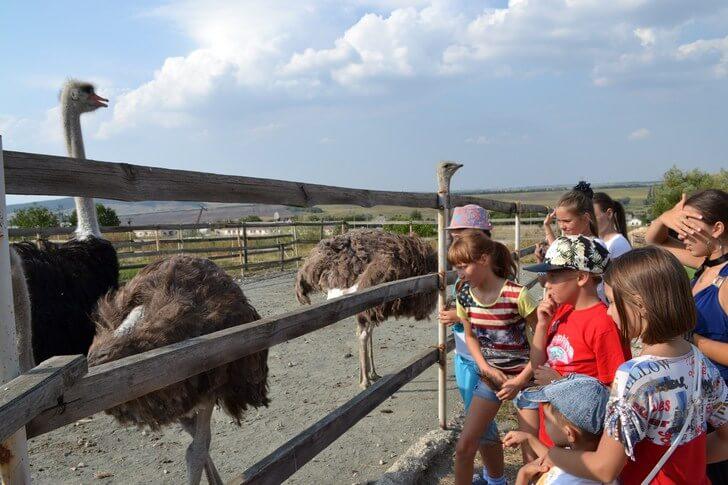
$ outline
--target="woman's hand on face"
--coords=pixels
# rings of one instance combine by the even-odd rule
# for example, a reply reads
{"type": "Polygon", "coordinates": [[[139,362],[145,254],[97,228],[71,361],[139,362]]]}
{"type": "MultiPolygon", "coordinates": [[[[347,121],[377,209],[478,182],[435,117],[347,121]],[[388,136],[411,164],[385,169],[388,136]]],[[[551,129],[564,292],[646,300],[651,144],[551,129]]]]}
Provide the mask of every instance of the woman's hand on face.
{"type": "Polygon", "coordinates": [[[702,233],[707,236],[707,234],[700,223],[704,217],[697,211],[689,207],[685,207],[685,203],[687,199],[687,195],[683,194],[679,202],[672,208],[664,213],[661,217],[662,222],[670,228],[677,232],[679,238],[682,240],[690,236],[702,233]]]}
{"type": "Polygon", "coordinates": [[[534,370],[534,380],[538,385],[542,386],[550,384],[556,380],[563,378],[558,372],[546,365],[542,365],[534,370]]]}

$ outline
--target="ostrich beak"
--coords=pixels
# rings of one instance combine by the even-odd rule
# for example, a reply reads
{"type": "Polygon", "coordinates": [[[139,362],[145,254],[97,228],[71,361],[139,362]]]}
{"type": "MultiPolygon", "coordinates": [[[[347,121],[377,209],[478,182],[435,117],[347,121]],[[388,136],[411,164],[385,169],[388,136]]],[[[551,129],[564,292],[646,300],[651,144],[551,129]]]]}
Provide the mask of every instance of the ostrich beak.
{"type": "Polygon", "coordinates": [[[97,107],[108,107],[108,99],[101,97],[94,93],[89,94],[89,100],[97,107]]]}

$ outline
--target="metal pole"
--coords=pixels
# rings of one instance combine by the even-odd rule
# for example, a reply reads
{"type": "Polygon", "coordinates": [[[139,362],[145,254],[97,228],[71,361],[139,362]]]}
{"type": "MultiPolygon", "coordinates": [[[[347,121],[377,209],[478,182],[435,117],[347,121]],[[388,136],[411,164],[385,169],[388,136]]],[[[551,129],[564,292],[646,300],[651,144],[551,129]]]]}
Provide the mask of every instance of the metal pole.
{"type": "MultiPolygon", "coordinates": [[[[446,228],[449,218],[450,194],[450,179],[462,165],[454,162],[441,162],[438,166],[437,172],[438,182],[438,202],[439,208],[437,216],[438,228],[438,271],[440,280],[438,298],[438,310],[445,310],[447,295],[447,261],[446,256],[448,243],[447,239],[446,228]]],[[[438,417],[440,428],[447,429],[446,393],[447,375],[446,328],[437,321],[438,337],[438,347],[440,351],[438,379],[438,417]]]]}
{"type": "MultiPolygon", "coordinates": [[[[0,135],[0,227],[0,291],[0,386],[20,375],[20,366],[16,344],[16,330],[11,275],[5,193],[4,164],[2,148],[2,138],[0,135]]],[[[30,475],[25,428],[22,428],[0,445],[0,476],[3,483],[10,485],[30,483],[30,475]]]]}

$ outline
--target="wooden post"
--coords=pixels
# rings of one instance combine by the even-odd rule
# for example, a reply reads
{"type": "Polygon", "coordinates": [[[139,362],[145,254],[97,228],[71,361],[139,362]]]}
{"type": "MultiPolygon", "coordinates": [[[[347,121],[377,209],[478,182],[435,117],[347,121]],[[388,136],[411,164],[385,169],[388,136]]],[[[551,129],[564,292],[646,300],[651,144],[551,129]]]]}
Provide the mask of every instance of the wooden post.
{"type": "Polygon", "coordinates": [[[155,236],[156,246],[156,250],[158,253],[161,249],[160,246],[160,240],[159,229],[155,229],[155,236]]]}
{"type": "MultiPolygon", "coordinates": [[[[0,135],[0,265],[0,386],[20,375],[20,366],[16,344],[16,330],[12,286],[7,221],[5,191],[5,167],[3,159],[2,140],[0,135]]],[[[0,480],[7,485],[23,484],[30,484],[30,474],[25,427],[0,444],[0,480]]]]}
{"type": "Polygon", "coordinates": [[[247,227],[245,222],[243,222],[242,232],[243,238],[243,253],[244,257],[243,264],[243,273],[247,270],[249,262],[248,250],[247,227]]]}
{"type": "Polygon", "coordinates": [[[320,236],[320,240],[323,240],[324,238],[324,221],[321,221],[320,236]]]}
{"type": "Polygon", "coordinates": [[[413,234],[413,225],[412,221],[409,221],[409,235],[412,236],[413,234]]]}
{"type": "Polygon", "coordinates": [[[244,276],[244,264],[243,247],[241,237],[241,229],[239,226],[236,230],[237,244],[238,245],[239,259],[241,267],[241,277],[244,276]]]}
{"type": "MultiPolygon", "coordinates": [[[[446,309],[447,291],[447,261],[446,257],[448,242],[448,238],[445,230],[449,220],[450,192],[450,181],[454,173],[463,165],[453,162],[441,162],[438,166],[437,172],[438,182],[438,203],[439,207],[437,219],[438,225],[438,267],[439,279],[438,310],[446,309]]],[[[447,353],[445,348],[446,336],[446,327],[436,320],[438,335],[438,347],[440,351],[438,379],[438,418],[441,429],[446,429],[447,425],[446,393],[447,377],[447,353]]]]}
{"type": "Polygon", "coordinates": [[[521,203],[517,201],[516,206],[515,220],[514,223],[515,224],[514,231],[514,249],[516,256],[516,267],[517,273],[516,277],[518,281],[520,274],[520,254],[521,238],[520,215],[520,209],[521,203]]]}
{"type": "Polygon", "coordinates": [[[284,262],[285,258],[284,249],[284,245],[283,243],[279,243],[280,257],[280,268],[281,272],[284,271],[284,267],[285,263],[284,262]]]}
{"type": "Polygon", "coordinates": [[[182,251],[184,248],[184,244],[182,236],[182,228],[180,224],[178,231],[178,250],[182,251]]]}
{"type": "Polygon", "coordinates": [[[129,233],[129,252],[134,252],[134,248],[133,244],[134,240],[133,236],[134,232],[130,230],[129,233]]]}

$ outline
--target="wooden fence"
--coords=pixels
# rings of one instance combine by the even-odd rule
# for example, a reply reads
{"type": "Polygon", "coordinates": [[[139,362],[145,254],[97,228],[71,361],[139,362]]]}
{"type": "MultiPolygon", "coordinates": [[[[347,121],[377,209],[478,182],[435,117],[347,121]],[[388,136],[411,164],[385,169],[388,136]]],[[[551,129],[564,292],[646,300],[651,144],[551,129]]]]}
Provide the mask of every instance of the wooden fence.
{"type": "MultiPolygon", "coordinates": [[[[444,265],[445,226],[449,204],[477,203],[487,209],[517,214],[521,211],[545,213],[544,206],[522,205],[484,199],[449,195],[449,176],[444,184],[441,169],[439,193],[411,193],[376,191],[146,167],[136,165],[80,160],[55,156],[3,151],[0,137],[0,192],[0,221],[3,231],[0,238],[0,381],[3,386],[3,397],[0,401],[0,440],[11,461],[0,463],[4,479],[11,483],[29,483],[26,436],[36,436],[224,364],[327,326],[382,303],[425,292],[438,291],[440,306],[444,301],[446,287],[455,277],[444,265]],[[354,204],[368,207],[381,204],[438,209],[439,272],[383,284],[282,315],[212,333],[94,367],[86,371],[84,357],[56,357],[19,376],[9,270],[8,236],[5,213],[5,190],[9,193],[99,197],[123,200],[185,200],[242,203],[270,203],[299,206],[326,204],[354,204]]],[[[417,356],[401,370],[382,379],[234,479],[231,483],[279,483],[297,470],[403,385],[434,363],[439,364],[438,407],[440,425],[444,427],[446,354],[449,344],[445,341],[443,327],[438,325],[438,346],[417,356]]]]}

